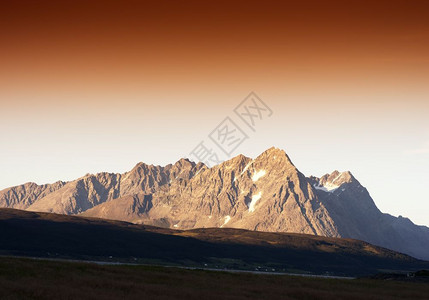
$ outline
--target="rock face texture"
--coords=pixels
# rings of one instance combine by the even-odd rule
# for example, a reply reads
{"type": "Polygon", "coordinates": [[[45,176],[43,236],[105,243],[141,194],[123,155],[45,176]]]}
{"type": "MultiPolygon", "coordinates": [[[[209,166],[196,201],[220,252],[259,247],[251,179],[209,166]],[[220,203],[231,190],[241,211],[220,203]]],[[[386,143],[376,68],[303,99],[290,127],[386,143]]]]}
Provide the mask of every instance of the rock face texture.
{"type": "Polygon", "coordinates": [[[211,168],[182,159],[174,164],[163,167],[139,163],[129,172],[122,174],[101,173],[94,175],[87,175],[69,183],[58,182],[54,184],[40,186],[30,183],[0,191],[0,207],[7,207],[38,211],[121,220],[171,228],[184,229],[216,227],[226,227],[273,232],[289,232],[310,234],[331,237],[355,238],[420,258],[429,260],[429,228],[415,225],[408,219],[401,217],[397,218],[380,212],[368,192],[353,176],[350,172],[334,172],[320,177],[306,177],[297,169],[283,150],[271,148],[254,159],[241,155],[211,168]]]}
{"type": "Polygon", "coordinates": [[[63,187],[67,183],[59,181],[57,183],[51,184],[38,185],[34,183],[28,183],[21,185],[13,187],[0,191],[0,207],[3,207],[19,209],[26,209],[31,205],[38,200],[43,198],[49,194],[63,187]]]}
{"type": "MultiPolygon", "coordinates": [[[[175,180],[168,188],[162,189],[153,194],[152,201],[153,208],[149,210],[141,221],[145,223],[158,222],[167,217],[169,227],[184,229],[207,227],[230,227],[264,231],[276,231],[303,233],[321,235],[338,236],[333,222],[327,213],[326,209],[316,196],[312,187],[303,174],[298,171],[284,151],[276,149],[270,149],[253,160],[242,155],[209,169],[203,169],[190,180],[175,180]]],[[[90,216],[93,211],[88,211],[85,215],[90,216]]]]}
{"type": "Polygon", "coordinates": [[[108,201],[127,196],[132,196],[138,194],[151,194],[172,180],[182,179],[187,180],[193,176],[204,164],[196,164],[185,159],[181,159],[176,164],[163,167],[159,166],[147,165],[143,163],[139,163],[129,172],[123,174],[101,173],[94,175],[90,174],[66,184],[60,189],[52,191],[25,208],[26,210],[33,211],[49,212],[63,214],[77,214],[108,201]]]}

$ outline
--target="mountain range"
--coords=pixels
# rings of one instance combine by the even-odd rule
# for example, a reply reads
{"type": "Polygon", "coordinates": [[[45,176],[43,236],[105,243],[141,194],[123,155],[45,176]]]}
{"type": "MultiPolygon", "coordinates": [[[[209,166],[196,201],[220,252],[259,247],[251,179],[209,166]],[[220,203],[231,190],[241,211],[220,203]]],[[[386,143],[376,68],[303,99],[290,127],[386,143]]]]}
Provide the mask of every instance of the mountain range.
{"type": "Polygon", "coordinates": [[[282,232],[308,234],[319,236],[356,239],[397,251],[421,259],[429,260],[429,227],[414,225],[409,219],[382,213],[375,204],[369,193],[350,172],[335,171],[320,178],[312,176],[307,177],[298,170],[284,151],[276,148],[270,148],[254,159],[240,155],[211,168],[201,163],[195,163],[186,159],[164,166],[157,166],[138,163],[130,172],[88,174],[73,181],[41,185],[28,183],[0,191],[0,207],[117,220],[181,230],[200,228],[234,228],[268,232],[282,232]]]}

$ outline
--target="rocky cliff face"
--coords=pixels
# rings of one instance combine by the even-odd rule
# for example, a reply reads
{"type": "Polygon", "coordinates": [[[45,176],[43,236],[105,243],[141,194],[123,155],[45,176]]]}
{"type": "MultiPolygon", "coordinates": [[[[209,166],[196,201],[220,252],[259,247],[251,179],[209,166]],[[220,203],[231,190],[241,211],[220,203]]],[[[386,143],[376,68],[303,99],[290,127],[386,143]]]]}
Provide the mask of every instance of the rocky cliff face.
{"type": "Polygon", "coordinates": [[[201,163],[196,164],[185,159],[181,159],[173,165],[162,167],[139,163],[129,172],[122,174],[101,173],[94,175],[88,175],[71,182],[40,186],[29,184],[0,191],[0,206],[66,214],[80,214],[86,216],[114,219],[180,229],[211,227],[227,227],[274,232],[292,232],[334,237],[355,238],[415,256],[419,258],[429,259],[429,228],[415,225],[407,219],[393,217],[380,212],[368,192],[350,172],[334,172],[320,177],[306,177],[297,169],[283,150],[271,148],[254,159],[241,155],[209,169],[201,163]]]}
{"type": "Polygon", "coordinates": [[[13,187],[0,191],[0,207],[14,208],[19,209],[25,209],[32,205],[36,201],[43,198],[49,194],[63,187],[67,183],[59,181],[58,182],[51,184],[38,185],[34,183],[28,183],[21,185],[13,187]]]}
{"type": "Polygon", "coordinates": [[[146,221],[154,220],[168,217],[173,227],[184,229],[203,227],[230,227],[264,231],[283,231],[323,235],[327,233],[331,236],[337,236],[335,227],[324,206],[315,196],[314,191],[303,174],[298,171],[284,151],[273,148],[263,153],[253,160],[242,155],[209,169],[204,169],[188,181],[176,181],[171,184],[168,189],[163,189],[153,194],[153,208],[149,213],[146,221]]]}
{"type": "Polygon", "coordinates": [[[193,176],[204,164],[196,164],[185,159],[181,159],[176,164],[163,167],[159,166],[147,165],[143,163],[139,163],[129,172],[123,174],[101,173],[95,175],[89,174],[74,181],[68,183],[59,189],[53,191],[37,201],[26,207],[26,210],[33,211],[50,212],[64,214],[77,214],[106,202],[123,197],[140,194],[144,195],[153,193],[171,181],[180,179],[187,180],[193,176]]]}

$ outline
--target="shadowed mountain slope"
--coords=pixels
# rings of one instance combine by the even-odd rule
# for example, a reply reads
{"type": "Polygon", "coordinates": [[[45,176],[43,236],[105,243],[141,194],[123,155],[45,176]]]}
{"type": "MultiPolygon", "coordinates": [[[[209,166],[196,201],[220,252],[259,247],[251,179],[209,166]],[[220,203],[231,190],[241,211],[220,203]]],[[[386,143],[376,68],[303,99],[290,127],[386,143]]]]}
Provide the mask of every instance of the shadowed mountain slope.
{"type": "Polygon", "coordinates": [[[231,268],[238,269],[267,269],[288,272],[292,271],[317,274],[356,275],[374,274],[381,270],[412,271],[427,268],[429,263],[417,260],[412,257],[356,240],[320,237],[312,235],[281,233],[267,233],[227,228],[223,229],[217,228],[189,230],[174,230],[130,223],[44,213],[39,213],[10,209],[0,209],[0,252],[4,255],[17,255],[126,262],[231,268]]]}

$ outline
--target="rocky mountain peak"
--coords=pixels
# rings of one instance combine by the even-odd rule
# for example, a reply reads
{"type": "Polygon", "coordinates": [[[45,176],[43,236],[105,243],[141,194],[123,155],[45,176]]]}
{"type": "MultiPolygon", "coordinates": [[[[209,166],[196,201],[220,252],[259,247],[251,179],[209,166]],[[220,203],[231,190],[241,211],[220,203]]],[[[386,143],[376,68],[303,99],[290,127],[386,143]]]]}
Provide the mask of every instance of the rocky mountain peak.
{"type": "Polygon", "coordinates": [[[241,154],[216,166],[214,168],[232,171],[238,172],[242,172],[246,167],[250,162],[251,164],[252,159],[241,154]]]}
{"type": "Polygon", "coordinates": [[[169,165],[165,167],[165,170],[169,177],[169,181],[170,183],[174,180],[180,179],[184,179],[187,180],[191,178],[201,169],[206,166],[202,163],[196,163],[186,158],[181,158],[181,159],[177,161],[174,165],[169,165]]]}
{"type": "Polygon", "coordinates": [[[339,186],[345,183],[350,183],[356,180],[350,171],[340,172],[337,169],[330,174],[326,174],[321,178],[321,182],[324,184],[330,184],[339,186]]]}
{"type": "Polygon", "coordinates": [[[160,166],[156,166],[152,164],[148,164],[141,162],[140,162],[130,171],[132,172],[134,170],[142,170],[147,171],[157,169],[163,168],[160,166]]]}
{"type": "Polygon", "coordinates": [[[182,158],[178,160],[174,165],[180,167],[187,166],[194,167],[196,164],[197,163],[193,162],[186,158],[182,158]]]}
{"type": "Polygon", "coordinates": [[[350,171],[346,171],[342,172],[336,170],[329,174],[326,174],[320,178],[314,177],[310,177],[310,181],[312,182],[313,187],[319,190],[322,190],[326,192],[333,192],[343,185],[347,184],[360,187],[360,184],[352,174],[350,171]]]}
{"type": "Polygon", "coordinates": [[[291,160],[284,150],[275,147],[271,147],[258,156],[255,160],[264,160],[269,163],[273,162],[278,165],[282,163],[294,166],[291,160]]]}
{"type": "Polygon", "coordinates": [[[62,181],[57,181],[56,183],[50,184],[37,185],[36,183],[30,182],[17,186],[5,189],[0,192],[0,207],[7,207],[21,209],[25,209],[38,200],[44,197],[50,193],[59,189],[67,183],[62,181]]]}

